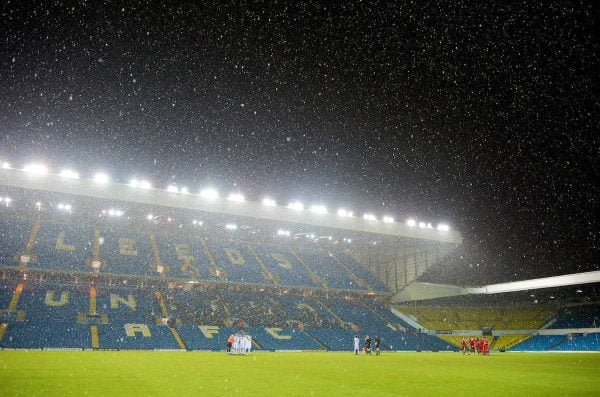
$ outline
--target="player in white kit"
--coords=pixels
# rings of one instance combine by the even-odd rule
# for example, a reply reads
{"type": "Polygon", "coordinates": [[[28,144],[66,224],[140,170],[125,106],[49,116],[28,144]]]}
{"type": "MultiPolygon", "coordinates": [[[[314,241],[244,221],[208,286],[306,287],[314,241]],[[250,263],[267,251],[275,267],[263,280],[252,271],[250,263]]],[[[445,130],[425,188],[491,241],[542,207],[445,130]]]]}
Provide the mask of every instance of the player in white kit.
{"type": "Polygon", "coordinates": [[[355,355],[358,355],[360,350],[360,345],[359,347],[360,341],[358,337],[359,336],[355,336],[353,340],[353,343],[355,355]]]}

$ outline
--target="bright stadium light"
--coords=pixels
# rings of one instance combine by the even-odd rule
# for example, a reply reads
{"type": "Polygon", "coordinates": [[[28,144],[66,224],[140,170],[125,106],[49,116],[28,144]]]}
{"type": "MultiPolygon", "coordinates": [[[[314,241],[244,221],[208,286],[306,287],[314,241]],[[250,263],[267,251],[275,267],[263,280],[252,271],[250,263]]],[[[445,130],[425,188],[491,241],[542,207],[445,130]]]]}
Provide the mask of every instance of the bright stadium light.
{"type": "Polygon", "coordinates": [[[123,215],[125,213],[121,210],[115,209],[109,209],[108,212],[109,216],[114,217],[119,217],[123,215]]]}
{"type": "Polygon", "coordinates": [[[417,225],[416,221],[413,219],[408,219],[406,222],[406,224],[410,227],[416,227],[417,225]]]}
{"type": "Polygon", "coordinates": [[[107,174],[99,172],[94,175],[93,180],[96,184],[100,185],[104,185],[108,184],[109,180],[109,176],[107,174]]]}
{"type": "Polygon", "coordinates": [[[179,189],[175,186],[173,185],[169,185],[166,190],[169,192],[175,193],[179,193],[179,189]]]}
{"type": "Polygon", "coordinates": [[[430,229],[434,228],[433,227],[431,223],[427,223],[426,228],[430,229]]]}
{"type": "Polygon", "coordinates": [[[180,193],[185,194],[189,194],[189,189],[187,187],[183,187],[180,189],[180,193]]]}
{"type": "Polygon", "coordinates": [[[245,200],[245,196],[239,193],[231,193],[227,198],[228,201],[239,202],[244,202],[245,200]]]}
{"type": "Polygon", "coordinates": [[[147,217],[148,220],[153,220],[154,218],[153,214],[148,214],[147,217]]]}
{"type": "Polygon", "coordinates": [[[383,222],[386,223],[394,223],[394,218],[389,216],[384,216],[383,218],[383,222]]]}
{"type": "Polygon", "coordinates": [[[291,209],[298,211],[302,211],[304,209],[304,205],[300,202],[296,201],[297,202],[293,202],[288,205],[288,208],[291,209]]]}
{"type": "Polygon", "coordinates": [[[45,175],[49,172],[48,171],[47,167],[42,164],[37,163],[33,164],[30,164],[26,165],[23,169],[23,171],[33,174],[40,175],[45,175]]]}
{"type": "Polygon", "coordinates": [[[276,206],[276,201],[272,199],[268,198],[264,198],[262,201],[262,204],[265,206],[270,206],[268,207],[276,206]]]}
{"type": "Polygon", "coordinates": [[[446,232],[450,230],[450,227],[446,224],[440,224],[437,226],[437,230],[442,232],[446,232]]]}
{"type": "Polygon", "coordinates": [[[343,217],[353,217],[354,215],[352,211],[350,211],[343,209],[338,209],[337,214],[338,216],[343,217]]]}
{"type": "Polygon", "coordinates": [[[202,189],[200,192],[200,196],[205,199],[210,200],[215,200],[219,198],[219,194],[215,189],[209,188],[205,188],[207,189],[202,189]]]}
{"type": "Polygon", "coordinates": [[[226,226],[225,226],[227,230],[237,230],[238,226],[235,224],[226,224],[226,226]]]}
{"type": "Polygon", "coordinates": [[[203,221],[193,220],[193,225],[197,226],[201,226],[203,225],[203,221]]]}
{"type": "Polygon", "coordinates": [[[130,187],[134,187],[135,188],[139,187],[140,183],[141,182],[136,179],[132,179],[131,181],[130,179],[129,185],[130,187]]]}
{"type": "Polygon", "coordinates": [[[377,219],[378,218],[374,215],[369,213],[367,213],[363,215],[363,219],[370,221],[376,221],[377,219]]]}
{"type": "Polygon", "coordinates": [[[79,179],[80,177],[78,173],[74,171],[67,169],[65,169],[60,172],[59,176],[63,178],[72,179],[79,179]]]}
{"type": "Polygon", "coordinates": [[[289,230],[284,230],[280,229],[277,231],[277,235],[280,236],[282,236],[289,237],[291,233],[290,232],[289,230]]]}
{"type": "Polygon", "coordinates": [[[9,163],[7,162],[3,162],[2,164],[2,168],[5,169],[9,169],[11,168],[9,163]]]}
{"type": "Polygon", "coordinates": [[[419,228],[426,228],[426,226],[427,226],[425,222],[419,222],[418,225],[419,228]]]}
{"type": "Polygon", "coordinates": [[[148,181],[144,180],[140,181],[139,182],[139,188],[146,189],[150,189],[152,188],[152,184],[148,181]]]}
{"type": "Polygon", "coordinates": [[[69,204],[67,204],[59,203],[57,206],[58,209],[62,211],[65,211],[70,212],[72,208],[73,207],[69,204]]]}
{"type": "Polygon", "coordinates": [[[314,213],[321,214],[327,214],[328,212],[326,206],[322,205],[312,205],[309,210],[314,213]]]}

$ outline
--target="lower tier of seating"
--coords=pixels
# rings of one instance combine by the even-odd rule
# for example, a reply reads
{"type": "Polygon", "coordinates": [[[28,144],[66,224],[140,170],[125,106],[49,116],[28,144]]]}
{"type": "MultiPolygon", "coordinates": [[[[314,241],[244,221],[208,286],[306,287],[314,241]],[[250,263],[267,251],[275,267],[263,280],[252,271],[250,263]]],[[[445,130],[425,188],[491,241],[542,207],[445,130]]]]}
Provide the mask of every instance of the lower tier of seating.
{"type": "Polygon", "coordinates": [[[225,350],[228,336],[235,334],[250,334],[253,338],[253,348],[260,350],[353,350],[352,342],[356,335],[363,341],[367,335],[381,339],[381,350],[456,350],[456,348],[433,336],[420,333],[406,324],[378,302],[337,298],[290,296],[276,296],[264,293],[239,292],[218,290],[188,291],[154,288],[143,288],[30,282],[23,280],[2,280],[0,284],[2,303],[0,310],[0,348],[34,348],[158,349],[225,350]]]}

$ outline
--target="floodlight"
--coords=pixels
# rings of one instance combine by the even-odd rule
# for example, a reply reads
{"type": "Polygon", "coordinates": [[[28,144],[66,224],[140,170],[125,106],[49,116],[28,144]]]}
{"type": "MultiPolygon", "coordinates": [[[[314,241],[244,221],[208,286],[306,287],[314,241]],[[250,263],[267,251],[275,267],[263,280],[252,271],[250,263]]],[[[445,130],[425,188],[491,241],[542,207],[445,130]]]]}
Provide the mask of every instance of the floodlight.
{"type": "Polygon", "coordinates": [[[106,185],[109,181],[109,177],[107,174],[103,173],[96,173],[93,178],[93,180],[96,184],[101,185],[106,185]]]}
{"type": "Polygon", "coordinates": [[[262,202],[263,205],[266,206],[276,206],[276,201],[272,199],[268,198],[264,198],[262,202]]]}
{"type": "Polygon", "coordinates": [[[148,214],[147,217],[148,220],[153,220],[154,218],[153,214],[148,214]]]}
{"type": "Polygon", "coordinates": [[[225,226],[227,230],[237,230],[237,228],[238,228],[236,224],[226,224],[226,226],[225,226]]]}
{"type": "Polygon", "coordinates": [[[206,189],[201,190],[200,195],[203,198],[209,200],[214,200],[219,198],[219,194],[218,193],[215,189],[210,188],[206,188],[206,189]]]}
{"type": "Polygon", "coordinates": [[[227,198],[228,201],[239,202],[244,202],[245,200],[245,196],[239,193],[231,193],[227,198]]]}
{"type": "Polygon", "coordinates": [[[49,172],[48,171],[47,167],[42,164],[37,163],[35,164],[30,164],[26,165],[23,169],[23,171],[33,174],[40,175],[45,175],[49,172]]]}
{"type": "Polygon", "coordinates": [[[431,223],[427,223],[426,228],[430,229],[434,228],[433,227],[431,223]]]}
{"type": "Polygon", "coordinates": [[[193,225],[195,225],[199,226],[203,225],[203,221],[193,220],[193,225]]]}
{"type": "Polygon", "coordinates": [[[279,229],[277,232],[277,235],[280,236],[290,236],[290,231],[286,230],[279,229]]]}
{"type": "Polygon", "coordinates": [[[175,193],[179,193],[179,189],[175,186],[174,185],[170,185],[167,187],[167,191],[170,192],[175,193]]]}
{"type": "Polygon", "coordinates": [[[450,227],[448,225],[444,224],[440,224],[437,226],[437,230],[440,231],[445,232],[450,230],[450,227]]]}
{"type": "Polygon", "coordinates": [[[425,222],[419,222],[418,224],[419,228],[426,228],[426,226],[427,226],[425,222]]]}
{"type": "Polygon", "coordinates": [[[137,179],[132,179],[129,184],[129,186],[136,188],[139,187],[140,183],[137,179]]]}
{"type": "Polygon", "coordinates": [[[302,211],[304,209],[304,205],[300,202],[296,201],[297,202],[293,202],[288,205],[288,208],[298,211],[302,211]]]}
{"type": "Polygon", "coordinates": [[[108,214],[113,217],[118,217],[122,216],[124,212],[121,210],[113,209],[109,209],[108,214]]]}
{"type": "Polygon", "coordinates": [[[369,213],[367,213],[363,215],[363,217],[364,219],[370,221],[376,221],[377,219],[378,218],[374,215],[369,213]]]}
{"type": "Polygon", "coordinates": [[[72,207],[70,204],[67,204],[59,203],[57,206],[58,209],[64,211],[71,211],[72,207]]]}
{"type": "Polygon", "coordinates": [[[354,215],[352,211],[349,211],[344,209],[340,209],[337,211],[337,215],[341,217],[353,217],[354,215]]]}
{"type": "Polygon", "coordinates": [[[389,216],[384,216],[383,218],[383,222],[386,223],[394,223],[394,218],[389,216]]]}
{"type": "Polygon", "coordinates": [[[139,182],[139,187],[143,189],[148,189],[152,188],[152,184],[148,181],[143,180],[139,182]]]}
{"type": "Polygon", "coordinates": [[[416,227],[417,225],[416,221],[413,219],[408,219],[406,222],[406,224],[410,227],[416,227]]]}
{"type": "Polygon", "coordinates": [[[3,162],[2,164],[2,168],[5,169],[10,169],[10,164],[7,162],[3,162]]]}
{"type": "Polygon", "coordinates": [[[314,213],[323,214],[327,214],[328,212],[326,207],[322,205],[313,205],[310,207],[310,211],[314,213]]]}
{"type": "Polygon", "coordinates": [[[79,175],[77,172],[67,169],[63,169],[59,175],[64,178],[71,179],[79,179],[79,175]]]}
{"type": "Polygon", "coordinates": [[[183,187],[180,189],[180,193],[184,194],[188,194],[189,193],[189,189],[187,187],[183,187]]]}

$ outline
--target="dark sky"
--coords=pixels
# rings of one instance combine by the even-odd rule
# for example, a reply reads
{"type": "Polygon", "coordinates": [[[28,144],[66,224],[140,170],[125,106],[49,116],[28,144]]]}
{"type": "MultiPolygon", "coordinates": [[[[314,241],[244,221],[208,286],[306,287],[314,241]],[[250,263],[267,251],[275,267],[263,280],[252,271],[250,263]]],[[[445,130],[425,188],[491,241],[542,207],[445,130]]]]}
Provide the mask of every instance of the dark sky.
{"type": "Polygon", "coordinates": [[[138,1],[99,5],[95,2],[3,1],[0,28],[0,158],[20,165],[33,160],[46,162],[55,169],[68,165],[87,175],[101,168],[124,182],[134,175],[147,177],[159,186],[172,182],[196,189],[210,182],[225,192],[238,189],[254,200],[268,192],[283,203],[295,199],[395,215],[400,220],[413,215],[430,222],[447,221],[467,238],[464,247],[444,272],[461,277],[473,267],[502,280],[598,268],[599,246],[598,222],[600,122],[598,9],[585,2],[459,2],[342,2],[323,6],[316,2],[187,2],[183,5],[150,6],[138,1]]]}

